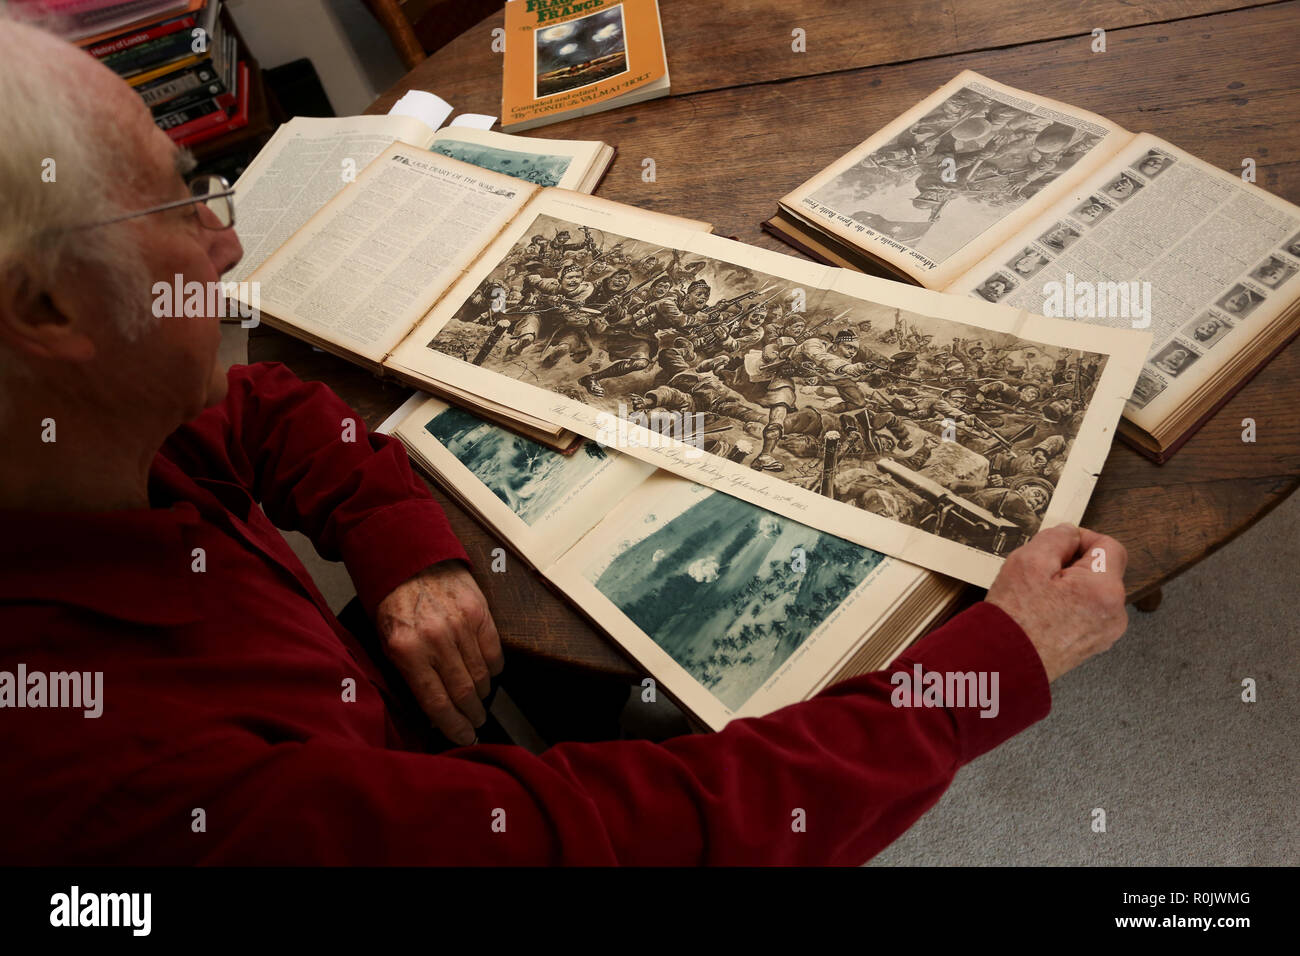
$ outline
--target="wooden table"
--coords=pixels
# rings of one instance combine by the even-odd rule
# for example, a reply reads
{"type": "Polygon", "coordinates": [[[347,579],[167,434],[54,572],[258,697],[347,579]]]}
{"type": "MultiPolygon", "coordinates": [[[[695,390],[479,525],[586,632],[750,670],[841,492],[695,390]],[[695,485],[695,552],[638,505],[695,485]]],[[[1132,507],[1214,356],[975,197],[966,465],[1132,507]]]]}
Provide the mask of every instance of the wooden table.
{"type": "MultiPolygon", "coordinates": [[[[674,94],[669,98],[540,128],[529,135],[606,141],[620,150],[598,196],[715,223],[716,233],[789,254],[793,251],[759,229],[783,195],[966,68],[1101,114],[1136,132],[1149,130],[1223,169],[1240,170],[1243,157],[1256,159],[1258,184],[1293,202],[1300,202],[1300,73],[1294,48],[1300,29],[1300,2],[1251,3],[1240,0],[1166,0],[1141,6],[1115,0],[901,0],[868,4],[854,0],[716,0],[660,0],[674,94]],[[1107,52],[1091,52],[1092,30],[1106,29],[1107,52]],[[656,182],[642,180],[642,159],[655,159],[656,182]],[[806,34],[806,53],[791,51],[796,28],[806,34]]],[[[1300,417],[1295,410],[1300,378],[1300,345],[1285,349],[1166,465],[1158,467],[1117,442],[1108,459],[1083,523],[1123,540],[1129,550],[1128,594],[1141,608],[1154,609],[1161,585],[1232,539],[1294,491],[1300,476],[1300,417]],[[1241,442],[1242,419],[1256,420],[1258,442],[1241,442]]],[[[613,675],[635,675],[621,655],[528,571],[479,575],[509,650],[613,675]]],[[[499,114],[502,60],[491,49],[491,31],[503,23],[500,12],[472,28],[419,66],[375,102],[370,112],[385,112],[407,88],[433,90],[463,111],[499,114]]],[[[304,377],[325,380],[374,425],[407,396],[405,390],[269,331],[251,344],[253,360],[281,358],[304,377]]],[[[497,540],[434,488],[471,556],[485,569],[497,540]]]]}

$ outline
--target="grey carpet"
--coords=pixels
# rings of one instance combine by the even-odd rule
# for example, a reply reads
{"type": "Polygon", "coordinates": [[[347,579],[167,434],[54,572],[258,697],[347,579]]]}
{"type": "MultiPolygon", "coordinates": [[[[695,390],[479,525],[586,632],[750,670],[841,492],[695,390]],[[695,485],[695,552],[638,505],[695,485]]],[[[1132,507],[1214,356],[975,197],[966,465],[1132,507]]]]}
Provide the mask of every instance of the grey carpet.
{"type": "Polygon", "coordinates": [[[1291,497],[1253,528],[1165,588],[1163,605],[1151,615],[1130,609],[1130,629],[1112,650],[1091,660],[1055,682],[1052,712],[1045,720],[963,769],[941,801],[903,836],[873,860],[871,865],[1294,865],[1300,862],[1300,814],[1296,811],[1300,742],[1296,600],[1300,593],[1300,497],[1291,497]],[[1257,703],[1243,703],[1241,681],[1248,676],[1257,681],[1257,703]],[[1105,809],[1107,831],[1092,832],[1092,809],[1105,809]]]}

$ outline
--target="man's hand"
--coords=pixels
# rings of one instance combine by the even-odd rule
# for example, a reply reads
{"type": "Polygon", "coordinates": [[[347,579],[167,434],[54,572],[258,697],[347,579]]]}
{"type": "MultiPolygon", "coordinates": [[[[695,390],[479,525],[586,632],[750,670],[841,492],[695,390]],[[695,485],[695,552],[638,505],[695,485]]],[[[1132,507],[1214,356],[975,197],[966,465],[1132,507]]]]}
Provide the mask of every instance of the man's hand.
{"type": "Polygon", "coordinates": [[[1110,648],[1128,626],[1123,577],[1127,559],[1126,549],[1115,539],[1066,524],[1043,530],[1009,556],[985,599],[1001,608],[1022,627],[1040,655],[1050,681],[1055,679],[1091,656],[1110,648]]]}
{"type": "Polygon", "coordinates": [[[458,561],[442,561],[396,587],[378,606],[376,623],[387,654],[400,671],[429,719],[453,742],[469,746],[476,738],[474,728],[486,722],[486,712],[481,700],[490,693],[490,677],[501,673],[503,660],[499,637],[485,599],[468,570],[458,561]]]}

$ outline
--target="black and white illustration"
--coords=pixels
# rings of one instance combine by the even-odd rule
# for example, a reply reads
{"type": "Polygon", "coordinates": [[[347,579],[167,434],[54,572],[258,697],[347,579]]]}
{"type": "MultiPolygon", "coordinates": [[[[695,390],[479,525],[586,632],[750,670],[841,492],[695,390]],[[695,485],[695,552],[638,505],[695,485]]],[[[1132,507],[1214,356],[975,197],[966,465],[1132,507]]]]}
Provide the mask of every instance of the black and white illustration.
{"type": "Polygon", "coordinates": [[[446,139],[440,139],[430,147],[432,151],[486,169],[525,180],[543,187],[555,187],[561,182],[572,161],[571,156],[525,152],[469,142],[446,139]]]}
{"type": "Polygon", "coordinates": [[[1252,279],[1271,289],[1276,289],[1297,273],[1298,267],[1277,256],[1270,256],[1249,274],[1252,279]]]}
{"type": "Polygon", "coordinates": [[[996,273],[978,286],[975,290],[979,296],[987,301],[995,303],[1000,301],[1017,287],[1017,282],[1001,273],[996,273]]]}
{"type": "Polygon", "coordinates": [[[1034,246],[1028,246],[1021,250],[1016,257],[1007,263],[1007,267],[1017,275],[1023,278],[1029,278],[1038,272],[1051,260],[1034,246]]]}
{"type": "Polygon", "coordinates": [[[1200,355],[1194,350],[1174,339],[1167,344],[1151,359],[1151,364],[1158,370],[1171,378],[1175,378],[1185,371],[1199,359],[1200,355]]]}
{"type": "Polygon", "coordinates": [[[1144,368],[1140,373],[1133,392],[1128,403],[1139,409],[1143,408],[1167,388],[1167,382],[1155,374],[1148,368],[1144,368]]]}
{"type": "Polygon", "coordinates": [[[995,554],[1004,554],[1038,529],[1106,364],[1105,355],[1041,343],[831,292],[796,288],[792,281],[733,264],[539,214],[427,346],[431,349],[614,415],[692,416],[702,451],[900,523],[995,554]]]}
{"type": "Polygon", "coordinates": [[[1087,200],[1073,211],[1073,216],[1087,226],[1095,225],[1101,222],[1113,211],[1113,207],[1099,197],[1094,195],[1087,200]]]}
{"type": "Polygon", "coordinates": [[[566,455],[476,417],[454,406],[441,412],[424,427],[523,521],[530,525],[547,513],[568,493],[603,464],[608,456],[596,442],[585,442],[573,455],[566,455]]]}
{"type": "Polygon", "coordinates": [[[903,132],[821,186],[809,198],[941,263],[1022,205],[1083,158],[1102,137],[1064,120],[1034,113],[970,86],[963,87],[903,132]]]}
{"type": "Polygon", "coordinates": [[[1211,312],[1206,312],[1183,327],[1183,336],[1189,338],[1198,345],[1207,349],[1232,330],[1232,323],[1223,316],[1215,315],[1211,312]]]}
{"type": "Polygon", "coordinates": [[[733,710],[739,709],[788,659],[884,558],[879,553],[810,528],[720,492],[683,481],[680,491],[603,554],[597,555],[583,572],[585,578],[718,700],[733,710]]]}
{"type": "Polygon", "coordinates": [[[1131,168],[1148,179],[1156,177],[1175,162],[1175,157],[1161,150],[1152,149],[1132,164],[1131,168]]]}
{"type": "Polygon", "coordinates": [[[1058,223],[1055,227],[1042,235],[1038,240],[1042,245],[1053,252],[1058,253],[1065,251],[1079,238],[1080,233],[1067,223],[1058,223]]]}
{"type": "Polygon", "coordinates": [[[1235,284],[1216,304],[1219,308],[1232,317],[1244,318],[1254,311],[1264,299],[1263,295],[1241,284],[1235,284]]]}
{"type": "Polygon", "coordinates": [[[1296,259],[1300,260],[1300,234],[1295,235],[1285,244],[1284,249],[1286,253],[1296,259]]]}
{"type": "Polygon", "coordinates": [[[1143,184],[1133,177],[1127,174],[1121,173],[1102,188],[1106,196],[1115,201],[1124,202],[1130,198],[1143,188],[1143,184]]]}
{"type": "Polygon", "coordinates": [[[623,8],[621,4],[564,23],[538,27],[534,32],[535,43],[536,97],[540,98],[572,91],[619,75],[629,70],[626,48],[623,8]]]}
{"type": "Polygon", "coordinates": [[[1207,313],[1199,316],[1183,328],[1182,335],[1206,349],[1215,344],[1225,336],[1233,327],[1230,321],[1223,317],[1207,313]]]}

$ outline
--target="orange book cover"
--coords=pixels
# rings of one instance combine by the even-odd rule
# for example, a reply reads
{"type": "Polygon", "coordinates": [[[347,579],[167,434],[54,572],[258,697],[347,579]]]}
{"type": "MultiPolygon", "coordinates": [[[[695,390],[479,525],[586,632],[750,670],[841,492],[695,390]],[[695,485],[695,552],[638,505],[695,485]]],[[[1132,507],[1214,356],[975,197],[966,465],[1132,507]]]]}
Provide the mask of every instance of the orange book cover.
{"type": "Polygon", "coordinates": [[[668,73],[657,0],[509,0],[506,6],[502,118],[502,130],[527,128],[666,94],[668,73]]]}

